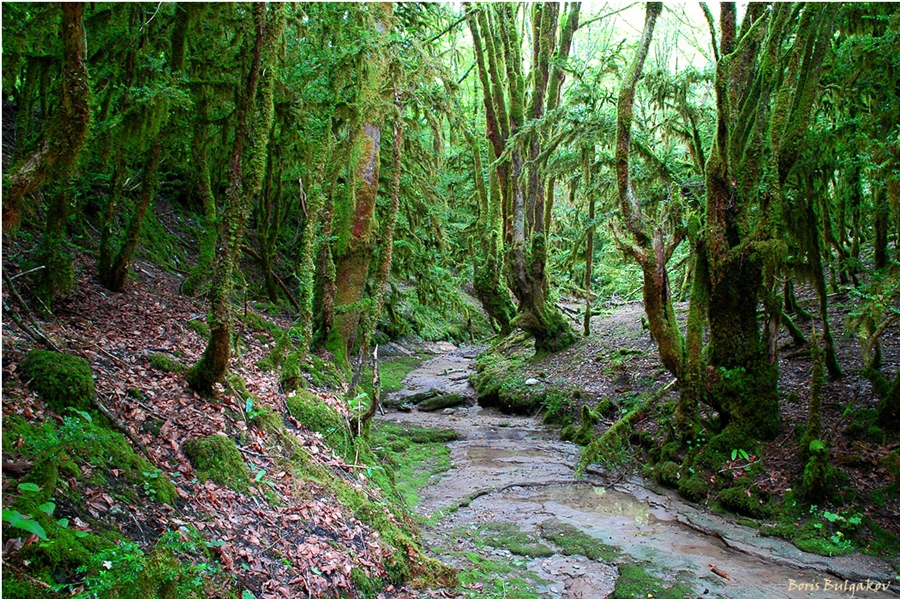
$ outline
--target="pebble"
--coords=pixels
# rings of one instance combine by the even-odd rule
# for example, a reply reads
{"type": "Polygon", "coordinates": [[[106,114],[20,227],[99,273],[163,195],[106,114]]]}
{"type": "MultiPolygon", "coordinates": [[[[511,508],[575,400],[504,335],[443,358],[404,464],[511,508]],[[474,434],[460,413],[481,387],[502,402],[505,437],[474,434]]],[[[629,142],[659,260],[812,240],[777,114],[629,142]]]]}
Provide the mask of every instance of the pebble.
{"type": "Polygon", "coordinates": [[[455,409],[451,408],[445,408],[442,412],[443,415],[451,415],[455,413],[456,411],[455,409]]]}
{"type": "Polygon", "coordinates": [[[535,385],[539,383],[539,380],[535,378],[530,378],[525,381],[525,385],[530,386],[531,386],[535,385]]]}

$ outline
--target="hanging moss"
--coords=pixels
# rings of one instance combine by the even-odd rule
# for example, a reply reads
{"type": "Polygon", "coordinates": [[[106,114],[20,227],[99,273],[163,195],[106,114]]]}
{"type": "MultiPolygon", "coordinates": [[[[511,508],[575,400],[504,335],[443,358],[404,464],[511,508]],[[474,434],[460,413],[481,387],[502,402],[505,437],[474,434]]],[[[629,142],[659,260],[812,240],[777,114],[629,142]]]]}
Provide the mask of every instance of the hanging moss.
{"type": "Polygon", "coordinates": [[[188,441],[184,444],[183,449],[197,473],[200,480],[211,480],[240,492],[246,492],[249,486],[249,476],[247,467],[233,439],[220,435],[214,434],[204,438],[195,438],[188,441]]]}
{"type": "Polygon", "coordinates": [[[69,407],[81,410],[89,410],[94,393],[94,384],[92,372],[86,359],[77,356],[44,350],[31,350],[23,363],[23,371],[31,380],[30,385],[53,410],[63,415],[69,407]]]}

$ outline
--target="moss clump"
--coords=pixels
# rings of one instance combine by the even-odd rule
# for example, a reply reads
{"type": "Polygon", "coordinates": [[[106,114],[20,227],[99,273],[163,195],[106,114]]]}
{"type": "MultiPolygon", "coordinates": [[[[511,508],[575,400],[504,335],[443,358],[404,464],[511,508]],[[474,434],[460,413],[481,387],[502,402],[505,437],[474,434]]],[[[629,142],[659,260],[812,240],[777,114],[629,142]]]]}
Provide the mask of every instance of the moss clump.
{"type": "Polygon", "coordinates": [[[882,458],[881,464],[885,469],[896,481],[900,481],[900,449],[895,449],[882,458]]]}
{"type": "Polygon", "coordinates": [[[267,409],[263,409],[250,418],[250,425],[271,434],[280,432],[284,430],[284,419],[280,413],[267,409]]]}
{"type": "Polygon", "coordinates": [[[573,442],[580,445],[585,446],[589,445],[594,438],[593,429],[598,420],[597,416],[587,405],[583,405],[581,412],[581,424],[577,427],[573,424],[567,426],[562,430],[561,435],[562,440],[573,442]]]}
{"type": "Polygon", "coordinates": [[[148,357],[151,366],[158,370],[179,374],[184,373],[188,368],[187,366],[175,359],[163,353],[153,353],[148,357]]]}
{"type": "Polygon", "coordinates": [[[451,393],[441,393],[424,400],[417,405],[418,411],[431,412],[450,407],[459,406],[465,402],[465,398],[459,394],[451,393]]]}
{"type": "Polygon", "coordinates": [[[280,383],[284,392],[289,393],[305,386],[305,381],[302,376],[302,372],[300,364],[300,357],[299,353],[290,353],[283,362],[280,375],[280,383]]]}
{"type": "Polygon", "coordinates": [[[210,335],[210,331],[208,325],[203,320],[199,319],[192,319],[187,322],[187,327],[191,330],[195,332],[199,335],[204,339],[208,339],[210,335]]]}
{"type": "Polygon", "coordinates": [[[681,468],[678,464],[672,461],[665,461],[654,467],[652,471],[652,478],[657,483],[670,488],[677,488],[680,477],[681,468]]]}
{"type": "Polygon", "coordinates": [[[237,491],[244,492],[249,488],[249,476],[247,467],[234,441],[230,438],[214,434],[204,438],[195,438],[188,441],[184,444],[183,449],[201,480],[211,480],[220,484],[228,486],[237,491]]]}
{"type": "Polygon", "coordinates": [[[813,439],[809,445],[809,458],[803,472],[803,486],[805,498],[815,501],[827,498],[831,494],[835,473],[829,459],[829,450],[827,445],[819,439],[813,439]]]}
{"type": "Polygon", "coordinates": [[[658,599],[682,599],[693,595],[692,589],[688,586],[679,582],[670,583],[650,575],[642,564],[619,564],[619,577],[616,581],[615,591],[610,595],[610,599],[644,599],[651,597],[658,599]]]}
{"type": "Polygon", "coordinates": [[[532,536],[521,531],[515,524],[503,522],[484,523],[476,528],[476,543],[496,548],[506,549],[513,554],[532,558],[541,557],[548,557],[555,554],[554,549],[536,540],[532,536]]]}
{"type": "Polygon", "coordinates": [[[346,421],[322,400],[311,392],[302,389],[297,391],[295,395],[287,399],[288,408],[293,416],[305,427],[312,431],[317,432],[327,437],[346,427],[346,421]]]}
{"type": "Polygon", "coordinates": [[[618,550],[601,542],[573,526],[562,522],[554,517],[541,523],[541,536],[559,547],[564,556],[581,555],[595,561],[613,562],[619,555],[618,550]]]}
{"type": "Polygon", "coordinates": [[[680,495],[690,501],[701,502],[706,499],[708,491],[708,483],[701,473],[696,473],[689,476],[683,476],[678,480],[677,487],[680,495]]]}
{"type": "Polygon", "coordinates": [[[24,374],[31,379],[30,385],[53,410],[62,415],[70,407],[81,410],[89,410],[94,393],[94,383],[91,369],[87,361],[81,357],[44,350],[33,350],[28,353],[23,365],[24,374]]]}
{"type": "Polygon", "coordinates": [[[526,378],[521,374],[522,358],[517,356],[505,357],[500,352],[485,352],[476,359],[476,373],[470,377],[470,382],[478,395],[480,404],[486,406],[496,406],[506,413],[523,414],[534,414],[541,405],[540,398],[532,393],[532,388],[525,384],[526,378]]]}
{"type": "Polygon", "coordinates": [[[765,500],[758,491],[754,491],[751,487],[751,479],[747,476],[735,481],[735,486],[720,490],[718,494],[718,500],[721,505],[732,512],[758,519],[769,517],[770,510],[765,500]]]}
{"type": "Polygon", "coordinates": [[[312,385],[318,388],[331,388],[336,389],[341,387],[345,380],[345,377],[335,363],[324,360],[320,357],[314,354],[309,354],[309,363],[305,369],[312,385]]]}

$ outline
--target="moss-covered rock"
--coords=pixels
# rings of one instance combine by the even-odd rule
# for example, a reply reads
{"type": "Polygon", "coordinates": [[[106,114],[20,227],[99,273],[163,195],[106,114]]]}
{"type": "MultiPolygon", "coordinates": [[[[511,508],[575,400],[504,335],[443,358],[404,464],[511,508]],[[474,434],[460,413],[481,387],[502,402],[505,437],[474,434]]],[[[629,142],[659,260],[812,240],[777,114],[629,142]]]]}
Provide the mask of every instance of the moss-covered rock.
{"type": "Polygon", "coordinates": [[[735,480],[735,486],[720,490],[718,494],[718,500],[721,505],[732,512],[754,518],[761,519],[768,517],[770,511],[765,498],[749,484],[751,482],[749,478],[735,480]]]}
{"type": "Polygon", "coordinates": [[[556,518],[551,518],[543,521],[540,525],[542,537],[559,547],[563,555],[581,555],[596,561],[612,562],[618,557],[619,553],[617,549],[599,542],[596,538],[591,536],[571,525],[564,523],[556,518]]]}
{"type": "Polygon", "coordinates": [[[233,439],[220,435],[214,434],[207,437],[191,439],[184,444],[183,449],[201,480],[212,480],[220,484],[228,486],[240,492],[245,492],[249,486],[249,475],[247,467],[233,439]]]}
{"type": "Polygon", "coordinates": [[[704,476],[699,473],[696,473],[689,476],[682,476],[678,481],[677,486],[680,495],[690,501],[701,502],[706,499],[708,491],[708,484],[704,476]]]}
{"type": "Polygon", "coordinates": [[[89,410],[94,392],[93,374],[86,359],[77,356],[44,350],[31,350],[23,363],[24,374],[31,379],[30,385],[53,410],[62,415],[70,407],[80,410],[89,410]]]}
{"type": "Polygon", "coordinates": [[[439,393],[432,397],[424,400],[417,404],[418,411],[431,412],[446,408],[458,406],[465,402],[465,397],[461,395],[453,393],[439,393]]]}
{"type": "Polygon", "coordinates": [[[653,468],[652,475],[653,480],[659,484],[671,488],[677,488],[680,477],[681,468],[678,464],[672,461],[666,461],[659,464],[653,468]]]}

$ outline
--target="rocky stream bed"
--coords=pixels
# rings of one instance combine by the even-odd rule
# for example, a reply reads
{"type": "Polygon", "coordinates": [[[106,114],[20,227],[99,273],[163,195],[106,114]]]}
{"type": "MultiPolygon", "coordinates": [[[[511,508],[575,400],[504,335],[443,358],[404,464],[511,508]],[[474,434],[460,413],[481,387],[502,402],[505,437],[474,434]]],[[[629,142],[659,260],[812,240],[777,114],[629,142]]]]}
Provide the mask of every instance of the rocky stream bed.
{"type": "MultiPolygon", "coordinates": [[[[758,531],[689,503],[647,481],[592,469],[583,477],[575,477],[579,446],[559,440],[558,430],[542,425],[539,418],[511,416],[477,406],[474,392],[467,382],[478,350],[448,346],[444,353],[425,362],[404,379],[404,388],[391,397],[395,406],[405,397],[433,389],[467,396],[466,406],[429,412],[390,410],[380,418],[434,428],[452,428],[462,437],[449,444],[451,468],[422,489],[418,511],[427,521],[423,541],[439,559],[464,571],[472,566],[472,555],[510,566],[531,581],[528,592],[547,599],[603,598],[613,592],[623,567],[638,565],[665,587],[680,589],[683,596],[747,599],[882,597],[899,596],[895,570],[886,561],[860,554],[829,558],[803,552],[784,540],[758,535],[758,531]],[[484,543],[484,531],[511,531],[532,541],[545,550],[510,552],[500,541],[491,546],[491,534],[484,543]],[[610,546],[615,553],[602,558],[589,551],[567,551],[559,543],[566,533],[595,541],[597,547],[610,546]]],[[[473,580],[468,585],[474,592],[497,581],[473,580]]],[[[503,595],[516,598],[516,588],[503,586],[503,595]]],[[[648,584],[644,597],[655,597],[648,584]]]]}

